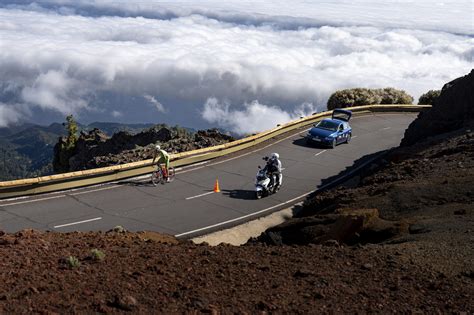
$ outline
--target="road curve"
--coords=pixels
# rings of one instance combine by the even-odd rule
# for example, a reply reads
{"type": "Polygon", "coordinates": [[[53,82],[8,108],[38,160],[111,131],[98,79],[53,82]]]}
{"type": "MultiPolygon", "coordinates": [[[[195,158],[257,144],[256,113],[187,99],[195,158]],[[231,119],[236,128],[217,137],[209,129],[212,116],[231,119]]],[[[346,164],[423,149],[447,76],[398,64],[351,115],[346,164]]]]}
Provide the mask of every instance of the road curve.
{"type": "Polygon", "coordinates": [[[307,129],[295,130],[269,145],[254,148],[244,153],[187,167],[178,171],[174,182],[156,187],[152,186],[146,178],[69,191],[38,196],[0,201],[0,231],[13,232],[27,228],[62,232],[77,231],[105,231],[120,225],[131,231],[149,230],[167,233],[180,237],[188,237],[200,235],[248,220],[287,207],[303,198],[309,193],[326,185],[345,172],[346,173],[374,157],[380,152],[398,145],[408,125],[417,115],[412,113],[380,113],[354,117],[351,121],[354,136],[349,144],[342,144],[333,149],[308,147],[302,137],[307,129]],[[254,182],[258,164],[263,165],[261,157],[272,152],[279,152],[284,170],[283,186],[277,194],[258,200],[254,198],[254,182]],[[222,193],[212,193],[213,185],[218,178],[222,193]]]}

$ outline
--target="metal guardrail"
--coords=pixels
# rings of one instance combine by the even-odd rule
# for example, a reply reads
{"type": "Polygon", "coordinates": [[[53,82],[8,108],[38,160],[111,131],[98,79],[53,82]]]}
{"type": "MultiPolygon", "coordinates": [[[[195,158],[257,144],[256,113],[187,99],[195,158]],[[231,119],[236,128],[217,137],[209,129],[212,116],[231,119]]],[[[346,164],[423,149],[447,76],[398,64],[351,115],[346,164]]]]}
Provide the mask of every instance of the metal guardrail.
{"type": "MultiPolygon", "coordinates": [[[[0,182],[0,199],[44,193],[87,186],[134,177],[151,173],[154,169],[151,159],[141,161],[113,166],[40,177],[0,182]]],[[[178,167],[212,159],[254,146],[271,138],[298,128],[309,125],[331,115],[332,111],[317,113],[279,126],[273,129],[248,137],[224,144],[220,145],[171,155],[171,166],[178,167]]],[[[419,112],[432,106],[427,105],[370,105],[345,108],[354,112],[355,115],[374,112],[419,112]]]]}

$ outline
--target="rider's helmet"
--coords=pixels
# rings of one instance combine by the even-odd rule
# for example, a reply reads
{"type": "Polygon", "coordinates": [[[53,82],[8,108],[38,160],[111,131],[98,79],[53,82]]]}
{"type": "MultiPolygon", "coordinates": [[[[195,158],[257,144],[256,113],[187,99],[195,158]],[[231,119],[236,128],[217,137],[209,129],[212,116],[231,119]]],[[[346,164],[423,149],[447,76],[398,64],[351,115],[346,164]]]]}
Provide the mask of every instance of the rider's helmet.
{"type": "Polygon", "coordinates": [[[161,149],[160,145],[157,145],[155,146],[156,150],[160,150],[161,149]]]}
{"type": "Polygon", "coordinates": [[[278,159],[279,159],[279,154],[277,153],[272,153],[271,156],[271,158],[275,160],[278,159]]]}

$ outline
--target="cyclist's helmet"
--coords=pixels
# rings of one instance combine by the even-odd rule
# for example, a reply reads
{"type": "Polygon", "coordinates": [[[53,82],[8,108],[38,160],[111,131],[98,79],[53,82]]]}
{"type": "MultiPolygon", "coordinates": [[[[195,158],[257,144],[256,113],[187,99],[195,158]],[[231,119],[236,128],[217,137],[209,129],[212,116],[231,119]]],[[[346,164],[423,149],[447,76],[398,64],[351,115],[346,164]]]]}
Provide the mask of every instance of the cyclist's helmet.
{"type": "Polygon", "coordinates": [[[156,145],[155,147],[158,151],[159,150],[161,149],[160,145],[156,145]]]}
{"type": "Polygon", "coordinates": [[[272,159],[279,159],[279,154],[277,153],[272,153],[271,156],[272,159]]]}

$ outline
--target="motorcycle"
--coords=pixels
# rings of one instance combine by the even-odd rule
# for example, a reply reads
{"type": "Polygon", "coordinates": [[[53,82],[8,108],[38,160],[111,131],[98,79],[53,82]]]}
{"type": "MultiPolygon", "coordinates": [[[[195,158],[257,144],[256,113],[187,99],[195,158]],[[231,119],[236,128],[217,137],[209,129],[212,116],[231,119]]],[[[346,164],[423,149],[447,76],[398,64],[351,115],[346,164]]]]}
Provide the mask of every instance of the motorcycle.
{"type": "MultiPolygon", "coordinates": [[[[258,171],[256,175],[256,181],[255,186],[256,198],[259,199],[263,197],[277,192],[279,188],[276,184],[277,183],[277,179],[275,174],[269,175],[267,171],[267,167],[263,168],[263,170],[259,164],[258,171]]],[[[268,157],[264,157],[263,159],[268,162],[268,157]]]]}

